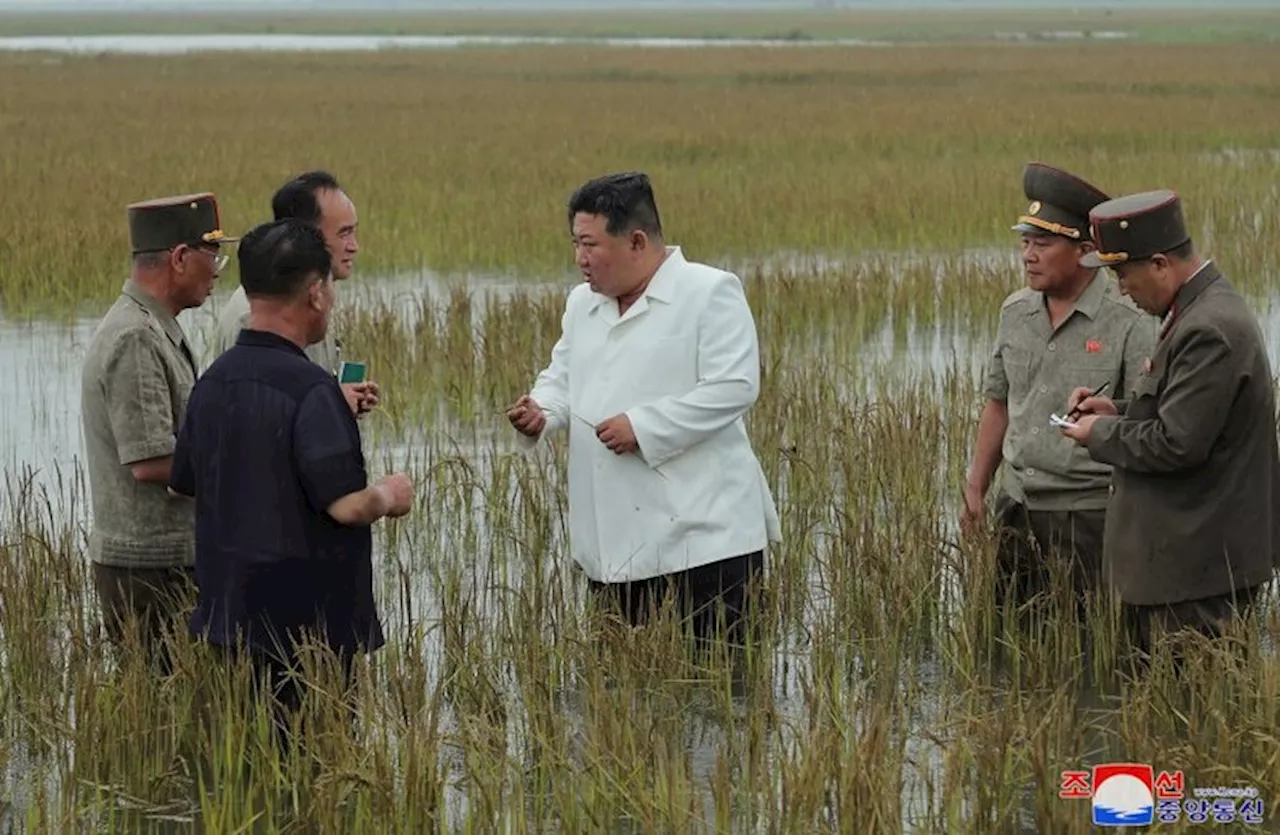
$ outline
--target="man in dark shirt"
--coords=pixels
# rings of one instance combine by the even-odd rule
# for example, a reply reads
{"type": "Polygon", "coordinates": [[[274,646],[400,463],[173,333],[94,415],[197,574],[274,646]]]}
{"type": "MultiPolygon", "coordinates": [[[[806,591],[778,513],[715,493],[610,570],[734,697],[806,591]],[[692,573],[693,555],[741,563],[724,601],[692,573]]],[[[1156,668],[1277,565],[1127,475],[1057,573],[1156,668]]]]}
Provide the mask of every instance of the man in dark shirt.
{"type": "Polygon", "coordinates": [[[369,485],[357,424],[334,377],[306,357],[303,348],[324,338],[333,301],[331,262],[322,234],[311,225],[292,219],[261,225],[243,238],[238,251],[241,279],[251,303],[251,320],[232,348],[218,358],[196,384],[177,441],[170,488],[177,494],[194,497],[196,509],[195,564],[199,598],[189,626],[192,633],[230,651],[248,650],[256,675],[274,690],[281,708],[297,710],[303,690],[289,673],[297,666],[297,643],[317,638],[338,654],[345,678],[355,655],[381,648],[384,638],[373,598],[370,525],[380,518],[408,513],[414,494],[408,477],[397,473],[369,485]]]}

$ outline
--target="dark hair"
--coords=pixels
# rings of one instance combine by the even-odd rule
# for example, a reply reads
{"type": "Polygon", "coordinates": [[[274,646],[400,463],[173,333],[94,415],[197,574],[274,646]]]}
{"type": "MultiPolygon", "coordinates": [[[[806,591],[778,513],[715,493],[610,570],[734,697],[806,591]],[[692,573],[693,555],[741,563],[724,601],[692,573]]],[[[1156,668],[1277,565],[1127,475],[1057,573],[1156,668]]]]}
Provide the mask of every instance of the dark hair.
{"type": "Polygon", "coordinates": [[[1166,255],[1172,258],[1185,261],[1190,259],[1195,254],[1193,240],[1189,239],[1176,247],[1167,251],[1166,255]]]}
{"type": "Polygon", "coordinates": [[[322,216],[317,196],[321,190],[340,190],[340,185],[331,173],[321,170],[315,170],[298,175],[280,187],[272,197],[272,211],[275,220],[294,218],[317,224],[322,216]]]}
{"type": "Polygon", "coordinates": [[[577,189],[568,201],[568,220],[571,227],[575,215],[579,213],[602,215],[607,218],[606,231],[614,238],[637,229],[659,239],[662,235],[660,218],[649,177],[642,172],[627,172],[608,175],[588,181],[577,189]]]}
{"type": "Polygon", "coordinates": [[[243,236],[238,248],[238,259],[241,283],[247,296],[286,298],[292,297],[306,287],[311,280],[329,278],[332,261],[322,234],[316,226],[298,219],[287,218],[259,225],[243,236]]]}

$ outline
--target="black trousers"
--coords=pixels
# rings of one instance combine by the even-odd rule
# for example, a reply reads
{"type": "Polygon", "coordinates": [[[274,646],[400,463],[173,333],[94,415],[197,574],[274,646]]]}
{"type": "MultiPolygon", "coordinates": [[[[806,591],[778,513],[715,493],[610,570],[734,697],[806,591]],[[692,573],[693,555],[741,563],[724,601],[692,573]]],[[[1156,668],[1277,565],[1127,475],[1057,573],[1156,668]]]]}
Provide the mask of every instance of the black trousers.
{"type": "Polygon", "coordinates": [[[129,630],[136,627],[143,652],[163,676],[172,673],[172,662],[163,640],[166,632],[173,631],[182,636],[186,635],[186,617],[194,605],[196,590],[194,567],[134,568],[113,566],[94,562],[92,568],[95,589],[102,612],[103,624],[109,639],[118,650],[124,647],[129,630]]]}
{"type": "MultiPolygon", "coordinates": [[[[252,697],[258,700],[267,700],[271,709],[278,743],[282,751],[301,741],[293,736],[292,728],[293,720],[301,709],[309,685],[304,680],[305,672],[299,659],[290,651],[270,651],[257,647],[248,648],[210,644],[223,662],[229,665],[241,657],[247,657],[250,669],[252,697]]],[[[339,665],[342,691],[339,698],[346,705],[349,718],[354,720],[354,707],[349,703],[354,683],[354,656],[349,652],[341,652],[336,655],[339,665]]]]}
{"type": "Polygon", "coordinates": [[[1180,634],[1195,633],[1211,638],[1221,638],[1235,617],[1245,618],[1266,586],[1266,582],[1230,593],[1169,604],[1149,605],[1122,604],[1123,620],[1127,635],[1140,660],[1149,657],[1155,643],[1162,635],[1174,640],[1173,655],[1175,663],[1180,663],[1184,652],[1178,644],[1180,634]]]}
{"type": "Polygon", "coordinates": [[[722,639],[731,643],[742,643],[749,637],[763,582],[763,550],[677,572],[627,583],[603,583],[589,580],[589,589],[603,609],[616,613],[633,626],[643,625],[661,609],[667,599],[673,602],[682,625],[689,624],[695,637],[704,640],[722,639]]]}
{"type": "Polygon", "coordinates": [[[1106,513],[1105,509],[1061,511],[1031,510],[1002,493],[994,506],[999,537],[997,553],[998,591],[1002,599],[1020,605],[1038,594],[1048,592],[1055,569],[1065,572],[1079,601],[1102,584],[1103,541],[1106,513]]]}

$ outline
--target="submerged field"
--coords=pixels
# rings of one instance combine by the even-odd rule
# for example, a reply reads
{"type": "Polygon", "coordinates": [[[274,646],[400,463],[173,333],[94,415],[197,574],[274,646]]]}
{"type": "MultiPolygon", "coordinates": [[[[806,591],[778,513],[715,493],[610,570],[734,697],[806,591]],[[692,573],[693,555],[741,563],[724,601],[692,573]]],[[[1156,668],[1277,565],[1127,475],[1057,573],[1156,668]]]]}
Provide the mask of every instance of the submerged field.
{"type": "MultiPolygon", "coordinates": [[[[1280,222],[1280,53],[1248,43],[1177,47],[1099,44],[641,51],[567,47],[340,56],[228,55],[159,59],[0,54],[0,306],[0,353],[18,370],[0,434],[0,751],[9,821],[28,831],[389,832],[459,831],[666,832],[1090,832],[1089,801],[1059,798],[1060,772],[1116,761],[1184,771],[1188,787],[1256,787],[1269,817],[1280,786],[1280,619],[1269,597],[1244,636],[1248,661],[1204,651],[1179,683],[1163,664],[1139,682],[1117,679],[1114,612],[1099,600],[1087,654],[1065,608],[1026,633],[999,628],[993,615],[990,542],[959,540],[952,523],[980,401],[975,382],[1003,296],[1021,282],[1010,225],[1024,206],[1020,170],[1032,158],[1068,167],[1113,193],[1171,186],[1183,194],[1192,231],[1280,339],[1273,301],[1280,222]],[[390,641],[362,680],[359,736],[350,739],[321,699],[309,759],[278,761],[260,719],[198,648],[182,644],[178,673],[160,684],[105,652],[84,557],[87,505],[77,447],[78,362],[89,331],[126,276],[125,203],[154,195],[214,189],[233,232],[265,219],[271,190],[288,175],[313,166],[333,169],[358,203],[363,251],[338,324],[384,388],[384,408],[363,424],[374,469],[409,468],[420,484],[418,510],[378,529],[380,600],[390,641]],[[580,180],[622,167],[652,174],[670,238],[692,257],[739,268],[758,320],[765,384],[748,426],[782,511],[785,542],[770,555],[768,640],[742,661],[686,660],[671,629],[621,632],[583,610],[582,579],[565,557],[564,448],[536,458],[515,454],[502,413],[547,359],[572,276],[563,201],[580,180]]],[[[183,319],[198,341],[237,279],[230,267],[214,301],[183,319]]],[[[1183,814],[1170,831],[1218,827],[1210,810],[1207,826],[1183,814]]]]}
{"type": "Polygon", "coordinates": [[[949,9],[894,11],[868,8],[844,9],[739,10],[727,15],[721,10],[665,9],[660,13],[609,8],[562,12],[504,10],[422,13],[375,7],[358,12],[292,13],[271,8],[237,9],[235,13],[154,9],[145,13],[81,13],[38,15],[0,11],[0,36],[135,33],[242,33],[512,35],[567,37],[640,37],[771,38],[805,42],[847,37],[897,42],[967,42],[1012,39],[1051,40],[1061,38],[1124,38],[1163,43],[1210,42],[1275,42],[1280,36],[1280,13],[1260,2],[1196,9],[1188,2],[1181,9],[1143,8],[1136,4],[1118,4],[1119,9],[1072,7],[1067,15],[1061,8],[949,9]]]}

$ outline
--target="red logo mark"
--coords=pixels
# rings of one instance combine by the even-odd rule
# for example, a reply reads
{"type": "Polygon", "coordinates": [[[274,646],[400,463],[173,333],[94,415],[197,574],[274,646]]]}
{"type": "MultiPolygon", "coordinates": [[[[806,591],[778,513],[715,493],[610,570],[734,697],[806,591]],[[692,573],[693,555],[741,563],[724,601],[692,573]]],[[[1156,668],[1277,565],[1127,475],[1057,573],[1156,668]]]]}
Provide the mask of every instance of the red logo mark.
{"type": "Polygon", "coordinates": [[[1184,795],[1184,778],[1182,770],[1177,770],[1172,775],[1167,771],[1161,771],[1154,783],[1157,799],[1182,799],[1184,795]]]}
{"type": "Polygon", "coordinates": [[[1090,782],[1090,771],[1062,771],[1059,798],[1086,798],[1091,797],[1090,782]]]}
{"type": "Polygon", "coordinates": [[[1090,353],[1099,353],[1102,349],[1102,343],[1096,339],[1091,339],[1086,342],[1086,351],[1090,353]]]}

